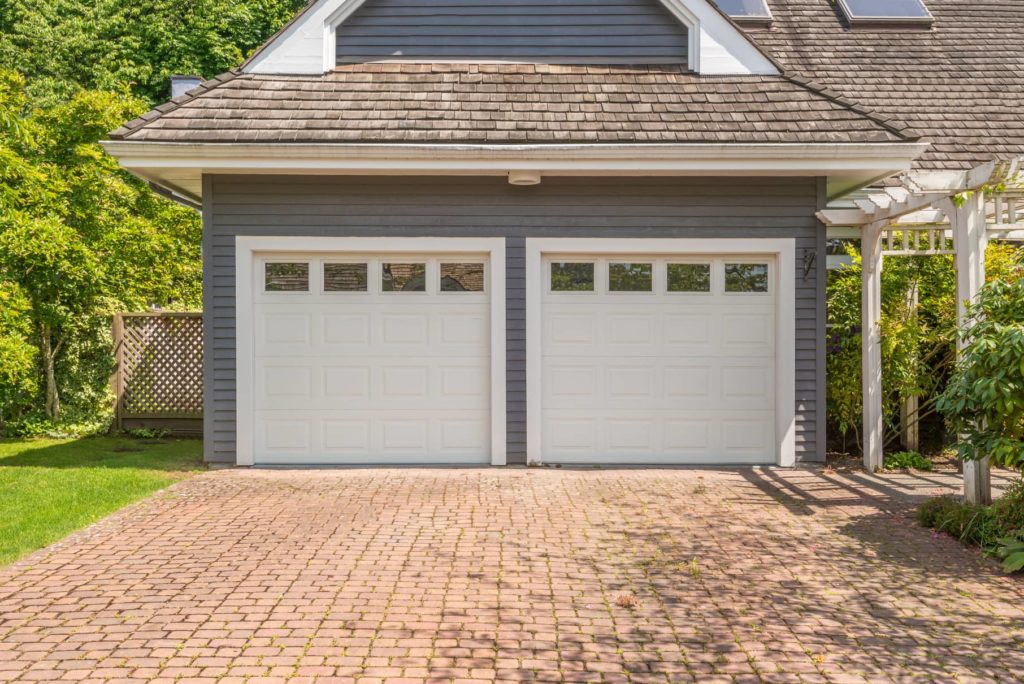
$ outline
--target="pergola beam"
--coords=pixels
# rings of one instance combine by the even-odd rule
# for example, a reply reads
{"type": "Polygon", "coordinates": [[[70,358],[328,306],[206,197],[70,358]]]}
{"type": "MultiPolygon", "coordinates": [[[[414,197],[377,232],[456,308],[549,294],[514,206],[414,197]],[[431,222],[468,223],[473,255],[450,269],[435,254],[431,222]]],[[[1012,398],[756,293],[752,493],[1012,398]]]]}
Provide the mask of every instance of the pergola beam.
{"type": "Polygon", "coordinates": [[[891,202],[888,207],[884,209],[870,200],[856,200],[855,203],[862,209],[825,209],[817,212],[817,217],[828,226],[835,225],[862,225],[875,222],[892,223],[904,216],[932,206],[937,202],[949,198],[950,194],[946,192],[932,192],[918,195],[911,195],[903,202],[891,202]],[[876,207],[873,211],[866,211],[865,208],[876,207]]]}
{"type": "Polygon", "coordinates": [[[1011,162],[989,162],[967,171],[928,171],[910,172],[903,177],[904,187],[886,188],[884,192],[870,194],[867,199],[860,199],[853,201],[859,209],[826,209],[818,212],[817,217],[827,225],[863,225],[879,221],[893,223],[905,215],[924,209],[928,209],[954,195],[979,189],[988,184],[1004,180],[1016,174],[1019,167],[1018,159],[1011,162]]]}

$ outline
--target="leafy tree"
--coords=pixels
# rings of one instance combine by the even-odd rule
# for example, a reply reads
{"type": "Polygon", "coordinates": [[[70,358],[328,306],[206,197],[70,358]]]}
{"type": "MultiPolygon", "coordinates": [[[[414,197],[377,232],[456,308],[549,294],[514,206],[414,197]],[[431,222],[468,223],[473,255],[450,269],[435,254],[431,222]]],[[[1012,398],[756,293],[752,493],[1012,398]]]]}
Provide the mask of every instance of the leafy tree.
{"type": "Polygon", "coordinates": [[[1024,278],[1009,282],[998,280],[988,283],[970,309],[970,325],[964,327],[960,334],[964,347],[961,357],[946,389],[938,401],[938,407],[945,415],[955,433],[961,436],[958,446],[960,457],[970,460],[989,456],[994,463],[1010,468],[1024,469],[1024,278]]]}
{"type": "Polygon", "coordinates": [[[233,68],[288,20],[303,3],[299,0],[11,0],[0,7],[0,64],[30,76],[29,93],[36,104],[48,105],[63,102],[82,89],[118,90],[126,85],[151,104],[169,97],[169,76],[178,72],[210,77],[233,68]]]}
{"type": "Polygon", "coordinates": [[[143,183],[118,168],[97,144],[108,132],[169,96],[169,75],[183,73],[209,77],[238,66],[243,59],[293,16],[304,0],[9,0],[0,3],[0,194],[0,432],[5,422],[36,421],[42,411],[51,419],[92,421],[108,405],[106,385],[111,365],[109,315],[120,310],[140,310],[152,305],[195,309],[201,304],[200,225],[198,214],[159,198],[143,183]]]}
{"type": "MultiPolygon", "coordinates": [[[[196,307],[200,301],[200,220],[196,213],[155,196],[146,185],[123,171],[96,143],[103,134],[144,110],[147,104],[127,93],[81,91],[65,103],[43,110],[30,108],[21,75],[0,71],[0,123],[4,134],[0,141],[0,289],[20,298],[8,328],[35,347],[40,368],[46,417],[56,420],[62,417],[62,395],[69,394],[78,413],[93,415],[103,402],[105,383],[110,370],[109,337],[105,334],[111,313],[128,308],[136,310],[150,305],[196,307]]],[[[8,416],[24,414],[30,407],[4,404],[8,416]]]]}

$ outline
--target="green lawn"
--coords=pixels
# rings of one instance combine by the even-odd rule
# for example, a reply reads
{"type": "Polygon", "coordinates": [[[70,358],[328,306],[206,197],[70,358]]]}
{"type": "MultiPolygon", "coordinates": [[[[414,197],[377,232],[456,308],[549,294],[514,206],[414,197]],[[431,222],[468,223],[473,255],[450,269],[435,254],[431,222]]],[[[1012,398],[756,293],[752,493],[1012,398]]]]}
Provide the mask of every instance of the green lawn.
{"type": "Polygon", "coordinates": [[[106,516],[112,512],[203,469],[201,440],[173,440],[147,441],[125,438],[93,437],[74,440],[35,439],[27,440],[0,440],[0,566],[55,541],[106,516]]]}

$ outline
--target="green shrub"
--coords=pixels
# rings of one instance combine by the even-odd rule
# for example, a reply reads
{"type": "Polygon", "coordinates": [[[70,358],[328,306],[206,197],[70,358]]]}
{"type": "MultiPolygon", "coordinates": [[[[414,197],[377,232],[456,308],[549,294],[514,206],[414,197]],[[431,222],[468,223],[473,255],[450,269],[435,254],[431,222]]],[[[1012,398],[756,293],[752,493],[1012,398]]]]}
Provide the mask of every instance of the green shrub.
{"type": "Polygon", "coordinates": [[[921,525],[952,535],[963,542],[987,548],[993,546],[1000,534],[990,507],[966,505],[957,497],[947,495],[927,501],[918,508],[917,518],[921,525]]]}
{"type": "Polygon", "coordinates": [[[12,437],[27,438],[43,437],[59,439],[83,437],[102,433],[106,431],[110,424],[109,415],[101,414],[94,418],[85,417],[79,420],[52,421],[38,414],[34,414],[7,424],[4,432],[0,437],[12,437]]]}
{"type": "Polygon", "coordinates": [[[889,470],[913,469],[923,471],[931,471],[934,465],[930,459],[914,451],[904,451],[885,455],[884,460],[884,469],[889,470]]]}
{"type": "Polygon", "coordinates": [[[934,529],[950,534],[966,544],[975,545],[987,550],[994,546],[1000,533],[996,525],[989,507],[976,505],[961,504],[950,509],[946,517],[938,522],[934,529]]]}
{"type": "Polygon", "coordinates": [[[1007,534],[1024,529],[1024,476],[1009,486],[1003,495],[994,501],[991,507],[993,515],[1000,530],[1007,534]]]}
{"type": "Polygon", "coordinates": [[[951,495],[944,495],[927,500],[919,506],[916,513],[918,522],[924,527],[929,528],[936,528],[940,522],[946,519],[951,509],[962,505],[959,500],[951,495]]]}
{"type": "Polygon", "coordinates": [[[1024,278],[1011,281],[992,281],[983,288],[969,310],[972,325],[962,327],[960,334],[964,347],[948,386],[936,405],[946,417],[951,433],[962,436],[957,449],[962,459],[990,458],[993,464],[1012,469],[1024,469],[1024,278]]]}
{"type": "Polygon", "coordinates": [[[989,506],[977,506],[965,504],[959,497],[948,495],[932,498],[921,504],[917,510],[917,520],[924,527],[948,533],[964,543],[979,546],[987,553],[998,555],[1004,562],[1004,567],[1009,573],[1024,569],[1024,485],[1024,477],[1012,484],[1002,496],[989,506]]]}

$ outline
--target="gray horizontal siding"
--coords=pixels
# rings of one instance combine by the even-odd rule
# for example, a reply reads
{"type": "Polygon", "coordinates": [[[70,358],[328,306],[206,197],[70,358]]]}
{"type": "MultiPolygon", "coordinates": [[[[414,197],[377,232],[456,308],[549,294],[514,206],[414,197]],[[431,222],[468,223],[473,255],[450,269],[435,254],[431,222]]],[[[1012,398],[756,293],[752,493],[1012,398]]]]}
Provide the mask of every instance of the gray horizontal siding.
{"type": "Polygon", "coordinates": [[[410,178],[211,176],[204,178],[204,232],[206,364],[206,459],[233,462],[235,446],[235,356],[234,239],[236,235],[506,237],[508,454],[510,463],[524,462],[526,449],[525,238],[530,237],[714,237],[718,238],[795,237],[798,271],[796,275],[797,447],[800,460],[819,460],[824,457],[824,395],[823,320],[824,228],[813,218],[821,195],[817,179],[591,179],[547,178],[537,187],[512,187],[502,178],[410,178]],[[809,251],[820,256],[805,278],[804,256],[809,251]]]}
{"type": "Polygon", "coordinates": [[[559,62],[604,62],[687,63],[688,32],[665,8],[659,0],[504,0],[499,2],[483,0],[378,0],[364,5],[338,28],[336,34],[338,64],[386,59],[480,59],[559,62]]]}

